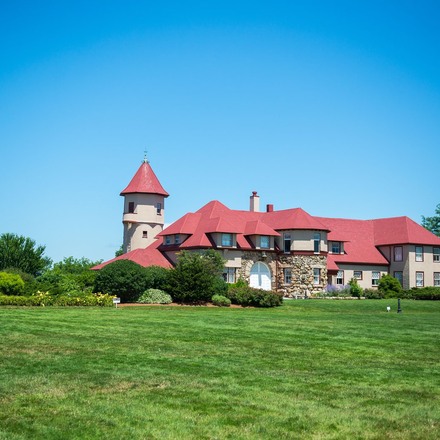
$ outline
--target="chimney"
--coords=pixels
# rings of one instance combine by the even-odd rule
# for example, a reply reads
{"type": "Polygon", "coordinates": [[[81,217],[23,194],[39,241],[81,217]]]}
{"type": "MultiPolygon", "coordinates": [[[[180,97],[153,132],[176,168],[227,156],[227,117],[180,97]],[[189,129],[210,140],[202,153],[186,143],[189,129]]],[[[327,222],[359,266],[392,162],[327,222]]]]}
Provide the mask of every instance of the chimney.
{"type": "Polygon", "coordinates": [[[259,208],[260,200],[259,196],[258,196],[256,191],[253,191],[251,196],[250,197],[250,211],[253,212],[259,212],[259,208]]]}
{"type": "Polygon", "coordinates": [[[274,208],[273,204],[267,204],[266,207],[266,212],[273,212],[274,208]]]}

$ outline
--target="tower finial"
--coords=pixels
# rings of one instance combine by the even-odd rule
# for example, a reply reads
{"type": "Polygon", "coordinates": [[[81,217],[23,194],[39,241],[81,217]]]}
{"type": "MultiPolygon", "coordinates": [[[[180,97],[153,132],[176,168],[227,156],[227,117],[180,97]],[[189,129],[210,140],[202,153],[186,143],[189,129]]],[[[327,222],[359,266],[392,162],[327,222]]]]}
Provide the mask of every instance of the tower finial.
{"type": "Polygon", "coordinates": [[[143,162],[145,163],[149,163],[148,158],[147,160],[147,155],[148,151],[146,150],[144,150],[144,158],[143,162]]]}

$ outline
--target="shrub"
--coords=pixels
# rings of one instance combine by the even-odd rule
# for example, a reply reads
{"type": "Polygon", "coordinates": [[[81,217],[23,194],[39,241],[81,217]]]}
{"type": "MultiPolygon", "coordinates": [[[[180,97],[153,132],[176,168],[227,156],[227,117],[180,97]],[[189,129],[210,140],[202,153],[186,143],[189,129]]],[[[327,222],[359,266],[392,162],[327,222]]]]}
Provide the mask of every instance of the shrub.
{"type": "Polygon", "coordinates": [[[228,298],[222,295],[217,295],[217,294],[212,297],[212,303],[217,306],[222,307],[229,307],[231,304],[231,300],[228,298]]]}
{"type": "Polygon", "coordinates": [[[150,288],[145,291],[139,298],[136,303],[149,304],[168,304],[172,302],[171,296],[162,290],[150,288]]]}
{"type": "Polygon", "coordinates": [[[204,303],[210,301],[213,295],[219,292],[219,288],[224,282],[221,278],[224,262],[220,254],[214,250],[208,250],[203,252],[194,252],[182,251],[179,255],[175,268],[169,270],[169,274],[167,290],[172,296],[175,301],[183,303],[204,303]]]}
{"type": "Polygon", "coordinates": [[[25,284],[22,278],[17,274],[2,272],[0,272],[0,293],[7,295],[19,295],[23,293],[25,284]]]}
{"type": "Polygon", "coordinates": [[[364,289],[363,294],[363,296],[367,299],[383,299],[384,297],[384,296],[383,292],[382,292],[377,289],[364,289]]]}
{"type": "Polygon", "coordinates": [[[383,275],[379,281],[378,290],[384,294],[384,298],[393,298],[398,297],[402,290],[400,283],[397,279],[392,276],[387,274],[388,275],[383,275]]]}
{"type": "Polygon", "coordinates": [[[348,285],[336,285],[328,284],[325,291],[318,294],[319,297],[324,297],[322,298],[331,297],[349,297],[352,295],[351,292],[351,287],[348,285]]]}
{"type": "Polygon", "coordinates": [[[146,289],[144,268],[131,260],[118,260],[100,269],[96,276],[94,288],[94,292],[102,292],[114,296],[120,297],[122,302],[135,302],[146,289]]]}
{"type": "Polygon", "coordinates": [[[232,303],[244,306],[265,307],[270,307],[279,306],[282,304],[283,298],[282,294],[271,291],[267,291],[262,289],[256,289],[242,283],[236,283],[229,286],[226,296],[230,299],[232,303]]]}
{"type": "Polygon", "coordinates": [[[359,298],[362,296],[363,290],[359,285],[357,280],[356,278],[352,278],[349,282],[350,289],[350,293],[352,297],[356,297],[359,298]]]}
{"type": "Polygon", "coordinates": [[[95,306],[108,307],[113,306],[113,298],[112,296],[99,293],[77,296],[64,295],[52,296],[47,292],[38,292],[31,296],[12,296],[0,295],[0,305],[21,306],[95,306]]]}
{"type": "Polygon", "coordinates": [[[401,297],[404,298],[419,300],[440,300],[440,287],[434,287],[430,287],[418,288],[413,288],[409,290],[403,291],[402,290],[401,297]]]}
{"type": "Polygon", "coordinates": [[[156,289],[165,290],[168,282],[169,269],[164,268],[159,266],[151,266],[144,268],[145,277],[146,289],[156,289]]]}

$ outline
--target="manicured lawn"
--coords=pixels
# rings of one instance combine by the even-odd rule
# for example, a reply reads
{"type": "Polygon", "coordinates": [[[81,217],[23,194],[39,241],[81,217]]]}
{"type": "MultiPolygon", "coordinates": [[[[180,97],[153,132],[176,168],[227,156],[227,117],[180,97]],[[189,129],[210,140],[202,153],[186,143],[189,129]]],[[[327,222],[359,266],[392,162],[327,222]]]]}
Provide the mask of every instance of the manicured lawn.
{"type": "Polygon", "coordinates": [[[297,300],[275,309],[230,309],[191,307],[136,307],[112,309],[90,308],[0,308],[0,439],[320,439],[438,439],[440,430],[440,302],[402,301],[403,313],[397,315],[397,300],[343,301],[297,300]],[[393,308],[391,313],[385,312],[388,304],[393,308]]]}

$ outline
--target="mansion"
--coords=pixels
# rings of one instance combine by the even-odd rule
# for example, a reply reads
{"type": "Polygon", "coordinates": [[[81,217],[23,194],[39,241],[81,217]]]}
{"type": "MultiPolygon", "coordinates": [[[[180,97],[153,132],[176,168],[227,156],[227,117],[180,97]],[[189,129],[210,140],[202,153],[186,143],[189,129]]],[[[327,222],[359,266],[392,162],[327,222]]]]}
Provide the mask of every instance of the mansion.
{"type": "Polygon", "coordinates": [[[232,210],[217,200],[211,201],[195,212],[186,214],[164,229],[164,201],[168,196],[148,162],[144,160],[129,184],[121,193],[124,198],[123,226],[124,230],[123,255],[101,264],[95,270],[118,259],[128,259],[144,266],[155,265],[170,268],[176,263],[179,252],[183,250],[196,251],[215,248],[225,260],[224,277],[229,284],[243,278],[253,287],[282,292],[287,297],[323,292],[330,285],[343,287],[354,277],[362,288],[376,288],[382,275],[390,274],[399,280],[404,289],[427,286],[440,286],[440,238],[407,217],[398,217],[369,220],[355,220],[312,216],[300,208],[277,210],[270,204],[260,211],[260,200],[256,191],[250,197],[248,210],[232,210]]]}

